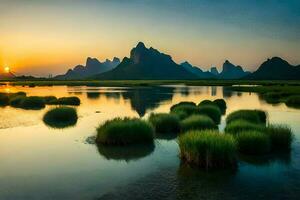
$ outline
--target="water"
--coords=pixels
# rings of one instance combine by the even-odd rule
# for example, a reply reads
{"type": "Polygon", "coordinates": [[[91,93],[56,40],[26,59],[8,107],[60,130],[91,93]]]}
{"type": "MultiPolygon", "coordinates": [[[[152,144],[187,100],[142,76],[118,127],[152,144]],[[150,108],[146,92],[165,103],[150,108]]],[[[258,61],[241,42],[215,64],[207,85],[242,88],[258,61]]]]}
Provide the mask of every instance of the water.
{"type": "MultiPolygon", "coordinates": [[[[0,199],[169,199],[297,199],[300,195],[300,110],[289,108],[282,104],[274,106],[266,103],[255,94],[233,92],[226,88],[220,87],[208,87],[175,85],[171,86],[129,88],[115,87],[72,87],[62,86],[29,88],[23,87],[0,86],[0,92],[12,92],[23,91],[30,95],[78,96],[82,102],[78,109],[79,119],[76,126],[64,129],[55,129],[47,127],[42,121],[43,115],[51,106],[42,110],[32,111],[6,107],[0,109],[0,199]],[[284,123],[289,124],[296,135],[291,153],[258,159],[244,157],[239,163],[238,171],[218,171],[208,172],[191,168],[180,163],[176,139],[157,139],[154,146],[123,150],[104,148],[98,148],[94,145],[87,142],[87,138],[96,134],[95,127],[106,120],[118,116],[130,116],[147,118],[150,112],[168,112],[171,105],[183,101],[193,101],[197,103],[205,99],[225,98],[228,107],[227,113],[243,108],[254,109],[263,109],[269,112],[269,122],[274,123],[284,123]]],[[[219,129],[224,129],[224,116],[219,129]]]]}

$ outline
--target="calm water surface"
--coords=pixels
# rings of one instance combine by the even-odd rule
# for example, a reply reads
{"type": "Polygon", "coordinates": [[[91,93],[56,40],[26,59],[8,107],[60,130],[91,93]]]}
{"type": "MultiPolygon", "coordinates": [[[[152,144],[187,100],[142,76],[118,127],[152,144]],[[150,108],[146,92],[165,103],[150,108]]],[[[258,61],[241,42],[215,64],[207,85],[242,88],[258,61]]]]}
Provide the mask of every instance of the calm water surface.
{"type": "MultiPolygon", "coordinates": [[[[289,108],[282,104],[276,105],[267,104],[255,94],[234,92],[222,87],[190,87],[178,85],[170,86],[130,88],[114,87],[72,87],[62,86],[29,88],[23,87],[0,86],[0,92],[12,92],[23,91],[30,95],[78,96],[82,103],[78,108],[79,119],[76,126],[64,129],[55,129],[47,127],[42,121],[43,115],[51,106],[39,111],[31,111],[7,107],[0,107],[0,199],[149,199],[300,199],[300,110],[289,108]],[[131,148],[125,150],[98,147],[85,141],[87,138],[96,134],[95,127],[106,120],[118,116],[131,116],[147,118],[150,112],[168,112],[171,106],[181,101],[193,101],[197,103],[205,99],[215,99],[224,97],[228,105],[227,113],[244,108],[252,109],[256,108],[268,111],[270,123],[285,123],[291,126],[295,134],[295,138],[291,153],[256,159],[242,157],[237,171],[223,171],[207,172],[191,168],[180,163],[176,139],[155,139],[155,146],[131,148]]],[[[219,130],[224,128],[224,116],[219,130]]]]}

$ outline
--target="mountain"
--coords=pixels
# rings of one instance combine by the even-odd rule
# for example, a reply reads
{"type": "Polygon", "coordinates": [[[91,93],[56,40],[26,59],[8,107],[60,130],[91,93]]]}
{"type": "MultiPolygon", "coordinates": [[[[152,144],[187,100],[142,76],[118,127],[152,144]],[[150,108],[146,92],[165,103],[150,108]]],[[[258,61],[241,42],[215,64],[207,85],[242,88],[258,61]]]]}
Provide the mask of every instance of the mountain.
{"type": "Polygon", "coordinates": [[[219,73],[216,67],[211,67],[210,72],[211,73],[216,76],[220,75],[219,74],[219,73]]]}
{"type": "Polygon", "coordinates": [[[247,79],[253,79],[262,80],[260,79],[269,80],[300,80],[300,66],[295,66],[291,65],[286,61],[279,57],[274,57],[270,59],[269,59],[261,64],[259,68],[256,71],[249,75],[244,78],[247,79]]]}
{"type": "Polygon", "coordinates": [[[112,61],[111,61],[108,59],[107,59],[103,62],[98,61],[96,58],[92,58],[88,57],[86,62],[86,66],[80,65],[75,66],[73,69],[69,69],[64,75],[59,75],[53,78],[58,79],[64,80],[67,79],[80,79],[87,78],[91,76],[105,72],[110,70],[117,66],[120,62],[119,58],[114,57],[112,61]]]}
{"type": "Polygon", "coordinates": [[[216,78],[216,76],[209,72],[208,71],[204,72],[199,67],[193,66],[189,63],[186,61],[180,64],[180,65],[188,71],[194,74],[199,78],[201,79],[205,79],[216,78]]]}
{"type": "Polygon", "coordinates": [[[144,43],[139,42],[136,47],[131,50],[130,54],[130,58],[125,57],[119,65],[115,68],[110,71],[100,74],[92,77],[98,79],[112,79],[116,80],[139,79],[169,79],[173,80],[178,79],[197,79],[196,75],[188,71],[181,66],[175,63],[170,56],[160,52],[152,47],[148,48],[145,47],[144,43]]]}
{"type": "Polygon", "coordinates": [[[223,65],[223,67],[222,71],[219,75],[219,78],[222,79],[239,79],[245,77],[245,76],[250,74],[250,72],[245,72],[241,66],[236,66],[228,61],[229,60],[226,60],[223,65]]]}

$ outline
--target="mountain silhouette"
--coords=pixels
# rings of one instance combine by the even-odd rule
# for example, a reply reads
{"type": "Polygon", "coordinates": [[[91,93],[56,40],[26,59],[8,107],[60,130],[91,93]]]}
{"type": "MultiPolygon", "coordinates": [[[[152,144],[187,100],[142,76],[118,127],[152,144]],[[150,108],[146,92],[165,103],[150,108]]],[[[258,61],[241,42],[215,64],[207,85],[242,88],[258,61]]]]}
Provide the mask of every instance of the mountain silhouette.
{"type": "Polygon", "coordinates": [[[223,67],[222,71],[219,75],[219,78],[222,79],[239,79],[244,77],[249,74],[251,73],[249,72],[244,71],[242,67],[240,66],[236,66],[228,61],[229,60],[226,60],[223,65],[223,67]]]}
{"type": "Polygon", "coordinates": [[[180,64],[180,65],[188,71],[196,75],[198,78],[203,79],[207,79],[216,78],[216,76],[209,72],[208,71],[204,72],[201,68],[194,66],[193,66],[188,62],[186,61],[180,64]]]}
{"type": "Polygon", "coordinates": [[[211,73],[216,76],[219,76],[219,73],[216,67],[211,67],[210,72],[211,73]]]}
{"type": "Polygon", "coordinates": [[[106,79],[123,80],[130,79],[134,80],[139,79],[174,79],[197,79],[196,75],[188,71],[181,66],[175,63],[170,56],[160,52],[152,47],[148,48],[145,47],[144,43],[139,42],[136,47],[131,50],[130,54],[130,58],[125,57],[119,65],[115,68],[107,72],[102,73],[92,77],[98,79],[106,79]]]}
{"type": "Polygon", "coordinates": [[[64,75],[59,75],[54,78],[63,80],[68,79],[82,79],[87,78],[96,74],[102,73],[110,70],[117,66],[120,62],[119,58],[114,57],[112,61],[111,61],[108,59],[107,59],[103,62],[101,62],[95,58],[92,58],[88,57],[86,62],[86,66],[80,65],[75,66],[73,69],[69,69],[64,75]]]}
{"type": "Polygon", "coordinates": [[[261,65],[256,71],[249,75],[245,77],[245,79],[249,79],[262,80],[262,79],[269,80],[299,80],[300,78],[300,66],[295,66],[291,65],[286,61],[279,57],[274,57],[270,59],[269,59],[261,64],[261,65]]]}

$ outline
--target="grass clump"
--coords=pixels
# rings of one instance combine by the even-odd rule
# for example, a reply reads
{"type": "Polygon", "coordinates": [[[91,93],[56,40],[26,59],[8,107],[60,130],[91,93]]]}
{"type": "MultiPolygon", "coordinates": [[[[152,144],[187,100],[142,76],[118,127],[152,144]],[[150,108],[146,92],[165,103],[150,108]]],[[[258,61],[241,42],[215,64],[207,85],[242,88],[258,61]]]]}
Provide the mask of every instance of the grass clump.
{"type": "Polygon", "coordinates": [[[193,102],[190,102],[185,101],[181,102],[172,106],[170,109],[170,111],[172,111],[177,108],[183,106],[195,106],[197,105],[193,102]]]}
{"type": "Polygon", "coordinates": [[[176,133],[180,132],[180,121],[177,115],[165,113],[158,113],[156,114],[152,113],[149,118],[149,122],[153,125],[154,128],[156,133],[176,133]]]}
{"type": "Polygon", "coordinates": [[[180,119],[183,119],[193,114],[197,114],[199,113],[199,109],[196,105],[196,104],[188,102],[180,102],[182,103],[178,103],[181,105],[176,105],[172,106],[171,111],[172,114],[176,114],[180,119]]]}
{"type": "Polygon", "coordinates": [[[212,129],[216,129],[217,127],[213,120],[209,117],[205,115],[191,115],[191,116],[183,120],[182,119],[181,125],[182,131],[197,130],[212,129]]]}
{"type": "Polygon", "coordinates": [[[207,168],[205,169],[212,168],[231,168],[236,167],[237,160],[236,159],[236,155],[237,147],[236,143],[234,139],[231,135],[220,134],[219,132],[210,130],[205,130],[201,131],[191,131],[184,134],[179,137],[179,141],[180,153],[181,159],[187,162],[187,163],[194,164],[200,167],[207,168]]]}
{"type": "Polygon", "coordinates": [[[207,105],[203,105],[205,106],[200,106],[198,109],[198,114],[205,115],[206,115],[212,119],[216,124],[219,124],[221,119],[221,115],[222,115],[220,110],[217,106],[207,105]]]}
{"type": "Polygon", "coordinates": [[[242,133],[240,132],[249,131],[264,131],[266,127],[261,124],[255,124],[250,122],[243,119],[237,119],[239,120],[235,120],[229,124],[227,124],[225,128],[225,132],[228,133],[235,135],[242,133]]]}
{"type": "Polygon", "coordinates": [[[49,103],[49,104],[60,105],[73,105],[75,106],[80,105],[80,99],[77,97],[62,97],[60,98],[56,99],[58,100],[54,100],[50,102],[49,103]]]}
{"type": "Polygon", "coordinates": [[[296,96],[292,96],[288,97],[285,103],[287,106],[291,107],[300,108],[300,95],[296,96]]]}
{"type": "Polygon", "coordinates": [[[229,124],[234,121],[237,120],[244,120],[253,123],[266,124],[267,118],[267,113],[261,110],[239,110],[234,112],[233,112],[228,115],[226,119],[226,123],[229,124]]]}
{"type": "Polygon", "coordinates": [[[243,131],[245,132],[241,132],[235,136],[235,138],[237,142],[239,151],[244,154],[256,155],[265,154],[269,152],[270,152],[271,146],[271,144],[270,139],[268,135],[261,132],[255,131],[243,131]]]}
{"type": "Polygon", "coordinates": [[[288,150],[291,148],[291,144],[293,139],[293,134],[291,130],[288,126],[282,125],[269,125],[266,132],[270,138],[271,142],[272,149],[273,151],[284,150],[288,150]]]}
{"type": "Polygon", "coordinates": [[[5,106],[9,104],[9,99],[8,95],[4,93],[0,93],[0,106],[5,106]]]}
{"type": "Polygon", "coordinates": [[[43,99],[46,105],[47,104],[53,104],[51,103],[57,101],[57,98],[54,96],[44,96],[43,99]]]}
{"type": "Polygon", "coordinates": [[[201,101],[198,105],[198,106],[211,105],[216,105],[210,100],[205,100],[201,101]]]}
{"type": "Polygon", "coordinates": [[[37,109],[41,109],[45,107],[45,103],[42,97],[32,96],[28,96],[30,97],[25,97],[20,101],[19,106],[20,108],[27,109],[33,109],[33,110],[37,109]]]}
{"type": "Polygon", "coordinates": [[[97,133],[96,142],[100,144],[126,145],[127,144],[149,143],[153,142],[154,133],[154,129],[150,124],[145,121],[141,120],[137,118],[114,118],[116,119],[109,120],[104,123],[97,128],[97,133]]]}
{"type": "Polygon", "coordinates": [[[212,102],[217,105],[221,111],[223,115],[224,114],[226,113],[227,106],[226,103],[224,99],[217,99],[212,102]]]}
{"type": "Polygon", "coordinates": [[[50,110],[44,115],[43,120],[45,124],[51,127],[56,128],[63,128],[75,125],[77,123],[78,117],[76,109],[69,107],[61,106],[63,107],[57,107],[50,110]]]}

